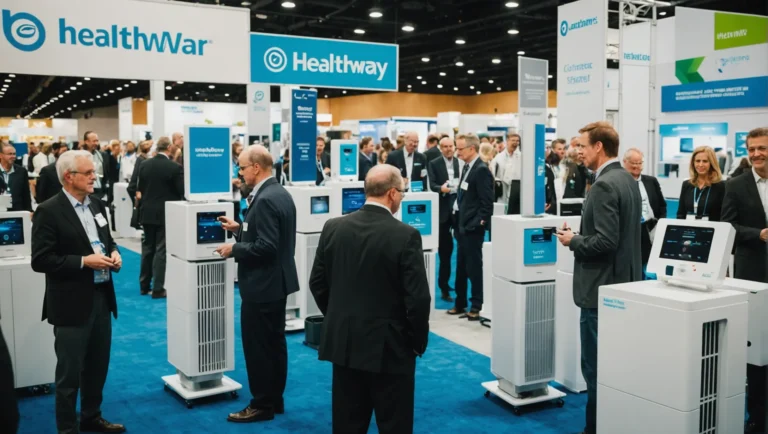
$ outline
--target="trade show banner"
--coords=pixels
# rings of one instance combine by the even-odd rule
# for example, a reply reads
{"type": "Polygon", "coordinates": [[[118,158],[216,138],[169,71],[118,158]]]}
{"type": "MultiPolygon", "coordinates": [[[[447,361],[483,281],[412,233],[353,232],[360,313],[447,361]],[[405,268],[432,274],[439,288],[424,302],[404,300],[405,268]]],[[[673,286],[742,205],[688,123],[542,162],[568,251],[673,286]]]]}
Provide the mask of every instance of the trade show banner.
{"type": "Polygon", "coordinates": [[[546,184],[545,168],[546,136],[548,81],[548,61],[523,57],[518,57],[518,92],[520,124],[519,131],[522,137],[521,149],[523,158],[521,180],[522,186],[533,186],[533,188],[524,187],[521,192],[521,215],[526,216],[544,214],[546,202],[546,184]]]}
{"type": "Polygon", "coordinates": [[[250,33],[250,81],[256,83],[285,84],[369,90],[398,91],[398,69],[399,45],[270,34],[250,33]]]}
{"type": "Polygon", "coordinates": [[[184,158],[185,196],[187,200],[192,201],[231,199],[232,195],[231,186],[232,174],[230,132],[230,126],[195,125],[185,127],[184,158]]]}
{"type": "MultiPolygon", "coordinates": [[[[626,140],[622,141],[619,155],[623,155],[625,151],[632,147],[640,149],[650,162],[652,156],[648,145],[652,142],[649,131],[653,129],[650,124],[650,99],[651,39],[651,22],[642,22],[624,26],[619,56],[621,60],[620,77],[620,84],[622,97],[620,102],[619,113],[618,131],[622,137],[629,137],[639,139],[634,141],[626,140]]],[[[650,174],[653,169],[653,164],[645,164],[644,173],[650,174]]]]}
{"type": "Polygon", "coordinates": [[[312,90],[294,89],[291,91],[290,128],[290,158],[289,162],[290,166],[289,173],[290,180],[293,185],[300,184],[314,184],[317,178],[316,151],[316,142],[317,124],[316,120],[317,104],[317,92],[312,90]]]}
{"type": "Polygon", "coordinates": [[[675,76],[679,84],[663,86],[661,97],[662,112],[673,112],[768,107],[768,17],[677,7],[675,13],[675,76]]]}
{"type": "Polygon", "coordinates": [[[558,132],[561,137],[570,137],[578,135],[578,130],[592,122],[605,120],[605,78],[608,13],[606,0],[581,0],[558,7],[558,37],[557,90],[558,132]]]}
{"type": "Polygon", "coordinates": [[[685,165],[695,149],[700,146],[708,146],[714,149],[726,149],[727,145],[728,123],[703,123],[699,124],[663,124],[659,126],[660,144],[660,161],[670,164],[679,164],[682,159],[685,165]]]}
{"type": "Polygon", "coordinates": [[[130,96],[126,98],[123,98],[118,101],[118,138],[122,141],[133,140],[133,114],[132,112],[133,100],[130,96]]]}
{"type": "MultiPolygon", "coordinates": [[[[735,157],[747,157],[748,153],[746,141],[748,132],[735,132],[735,146],[734,153],[735,157]]],[[[734,161],[734,165],[738,165],[738,163],[734,161]]]]}
{"type": "Polygon", "coordinates": [[[0,12],[2,20],[2,35],[0,41],[0,71],[41,75],[83,76],[88,77],[227,83],[248,83],[248,37],[250,26],[250,10],[246,8],[228,8],[186,3],[125,0],[3,0],[0,12]]]}
{"type": "Polygon", "coordinates": [[[247,85],[248,124],[247,124],[249,136],[265,136],[270,137],[272,132],[270,116],[270,86],[266,84],[261,84],[253,83],[247,85]]]}

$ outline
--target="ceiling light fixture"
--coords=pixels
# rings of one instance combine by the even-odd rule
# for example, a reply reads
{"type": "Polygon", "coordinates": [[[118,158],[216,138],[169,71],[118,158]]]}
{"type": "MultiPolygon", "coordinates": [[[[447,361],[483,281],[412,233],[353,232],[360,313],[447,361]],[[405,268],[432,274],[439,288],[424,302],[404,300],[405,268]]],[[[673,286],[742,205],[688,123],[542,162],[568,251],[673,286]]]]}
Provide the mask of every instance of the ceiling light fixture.
{"type": "Polygon", "coordinates": [[[78,88],[75,86],[71,86],[70,88],[71,90],[75,90],[78,88]]]}
{"type": "Polygon", "coordinates": [[[96,95],[96,99],[100,99],[101,97],[101,95],[96,95]]]}
{"type": "Polygon", "coordinates": [[[476,94],[479,95],[481,94],[481,91],[477,90],[479,91],[476,91],[476,94]]]}
{"type": "Polygon", "coordinates": [[[57,96],[59,97],[57,98],[62,98],[65,96],[61,94],[57,96]]]}
{"type": "Polygon", "coordinates": [[[195,93],[196,95],[200,95],[198,94],[201,92],[197,91],[195,93]]]}
{"type": "Polygon", "coordinates": [[[288,1],[286,1],[281,4],[281,6],[284,8],[289,8],[287,9],[295,8],[295,3],[288,1]]]}
{"type": "Polygon", "coordinates": [[[381,18],[383,15],[383,13],[381,9],[377,8],[371,8],[369,12],[369,17],[374,18],[381,18]]]}
{"type": "Polygon", "coordinates": [[[104,93],[103,96],[106,96],[104,97],[108,96],[108,93],[104,93]]]}
{"type": "Polygon", "coordinates": [[[518,50],[517,55],[523,56],[521,55],[525,55],[525,51],[519,51],[518,50]]]}
{"type": "Polygon", "coordinates": [[[175,83],[180,84],[184,84],[184,81],[178,81],[175,83]]]}
{"type": "Polygon", "coordinates": [[[10,79],[7,79],[3,80],[7,83],[9,83],[13,81],[10,79]]]}
{"type": "Polygon", "coordinates": [[[408,32],[413,32],[415,29],[415,27],[409,24],[407,24],[402,27],[402,29],[403,31],[408,32]]]}
{"type": "Polygon", "coordinates": [[[422,56],[421,61],[427,63],[430,61],[430,58],[428,57],[423,57],[422,56]]]}
{"type": "Polygon", "coordinates": [[[170,86],[166,86],[165,88],[166,90],[170,90],[173,88],[170,86]]]}
{"type": "Polygon", "coordinates": [[[454,64],[458,67],[463,67],[464,65],[464,63],[462,61],[458,61],[454,64]]]}
{"type": "Polygon", "coordinates": [[[499,64],[501,63],[501,59],[497,58],[493,58],[495,59],[492,59],[492,63],[495,64],[499,64]]]}
{"type": "Polygon", "coordinates": [[[94,99],[92,98],[89,99],[90,102],[94,102],[94,99]]]}
{"type": "Polygon", "coordinates": [[[269,17],[267,15],[263,14],[255,14],[255,17],[258,19],[265,20],[269,17]]]}
{"type": "Polygon", "coordinates": [[[85,82],[86,81],[90,81],[92,79],[89,77],[84,77],[85,82]]]}
{"type": "Polygon", "coordinates": [[[508,8],[515,8],[519,7],[519,3],[510,1],[508,2],[506,2],[505,5],[508,8]]]}
{"type": "Polygon", "coordinates": [[[126,88],[130,87],[130,84],[124,84],[123,87],[126,88]]]}
{"type": "Polygon", "coordinates": [[[661,16],[664,16],[668,13],[664,11],[660,11],[662,12],[659,12],[660,17],[661,16]]]}
{"type": "Polygon", "coordinates": [[[116,89],[117,91],[121,91],[122,89],[122,87],[117,87],[116,89]]]}
{"type": "Polygon", "coordinates": [[[242,1],[241,4],[241,6],[246,7],[251,6],[251,2],[249,1],[242,1]]]}
{"type": "Polygon", "coordinates": [[[71,92],[68,90],[63,91],[66,93],[64,94],[68,94],[71,92]]]}
{"type": "Polygon", "coordinates": [[[137,84],[137,81],[136,80],[132,80],[131,83],[132,84],[137,84]]]}
{"type": "Polygon", "coordinates": [[[347,92],[348,91],[344,90],[343,89],[342,94],[346,94],[347,92]]]}
{"type": "Polygon", "coordinates": [[[511,35],[516,35],[520,33],[519,30],[515,29],[510,29],[506,32],[511,35]]]}
{"type": "Polygon", "coordinates": [[[328,98],[328,95],[326,94],[325,93],[324,98],[328,98]]]}
{"type": "Polygon", "coordinates": [[[77,82],[76,84],[77,86],[81,86],[82,84],[82,82],[77,82]]]}
{"type": "Polygon", "coordinates": [[[6,88],[10,87],[6,84],[5,84],[1,87],[6,88]]]}
{"type": "Polygon", "coordinates": [[[427,83],[427,81],[422,81],[421,83],[422,85],[426,85],[427,83]]]}
{"type": "Polygon", "coordinates": [[[500,87],[495,88],[498,90],[496,91],[500,91],[503,89],[500,87]]]}
{"type": "Polygon", "coordinates": [[[109,93],[113,93],[116,91],[112,90],[109,90],[109,93]]]}
{"type": "Polygon", "coordinates": [[[209,89],[215,89],[215,85],[209,85],[209,87],[208,85],[209,89]]]}
{"type": "Polygon", "coordinates": [[[17,76],[14,74],[9,74],[8,76],[11,78],[15,78],[17,76]]]}
{"type": "Polygon", "coordinates": [[[457,38],[455,41],[456,44],[458,45],[462,45],[466,44],[466,40],[462,38],[457,38]]]}
{"type": "Polygon", "coordinates": [[[458,87],[454,87],[453,89],[454,91],[458,91],[460,89],[458,87]]]}
{"type": "Polygon", "coordinates": [[[444,72],[440,72],[439,75],[442,76],[446,76],[446,73],[444,72]]]}
{"type": "Polygon", "coordinates": [[[231,95],[229,93],[225,93],[224,95],[225,97],[229,97],[231,95]]]}
{"type": "Polygon", "coordinates": [[[472,90],[476,89],[475,88],[475,86],[471,85],[470,88],[472,90]]]}
{"type": "Polygon", "coordinates": [[[409,88],[412,88],[412,85],[408,84],[407,87],[407,88],[411,89],[409,88]]]}
{"type": "Polygon", "coordinates": [[[357,34],[365,34],[365,30],[363,29],[354,29],[354,33],[357,34]]]}
{"type": "Polygon", "coordinates": [[[553,75],[549,74],[551,75],[548,75],[548,78],[551,79],[553,78],[553,75]]]}
{"type": "Polygon", "coordinates": [[[174,99],[177,100],[180,98],[177,96],[175,96],[174,99]]]}
{"type": "Polygon", "coordinates": [[[81,100],[81,103],[85,103],[86,101],[85,100],[81,100]]]}
{"type": "Polygon", "coordinates": [[[466,72],[469,74],[474,74],[475,71],[471,69],[466,72]]]}
{"type": "Polygon", "coordinates": [[[488,81],[489,84],[493,84],[494,82],[494,80],[490,79],[488,81]]]}
{"type": "Polygon", "coordinates": [[[438,84],[437,87],[438,88],[443,88],[443,85],[442,84],[438,84]]]}

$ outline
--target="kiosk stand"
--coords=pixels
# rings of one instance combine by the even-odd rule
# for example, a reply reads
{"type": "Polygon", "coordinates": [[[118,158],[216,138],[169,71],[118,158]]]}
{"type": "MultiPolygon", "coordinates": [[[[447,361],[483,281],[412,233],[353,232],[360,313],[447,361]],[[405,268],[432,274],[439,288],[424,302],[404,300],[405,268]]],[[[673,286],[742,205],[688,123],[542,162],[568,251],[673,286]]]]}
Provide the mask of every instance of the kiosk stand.
{"type": "MultiPolygon", "coordinates": [[[[483,303],[483,307],[480,313],[481,317],[479,322],[486,327],[491,328],[492,317],[493,293],[492,251],[492,246],[491,242],[484,242],[482,247],[483,269],[483,282],[484,286],[483,303]]],[[[506,204],[494,203],[493,215],[506,215],[506,204]]]]}

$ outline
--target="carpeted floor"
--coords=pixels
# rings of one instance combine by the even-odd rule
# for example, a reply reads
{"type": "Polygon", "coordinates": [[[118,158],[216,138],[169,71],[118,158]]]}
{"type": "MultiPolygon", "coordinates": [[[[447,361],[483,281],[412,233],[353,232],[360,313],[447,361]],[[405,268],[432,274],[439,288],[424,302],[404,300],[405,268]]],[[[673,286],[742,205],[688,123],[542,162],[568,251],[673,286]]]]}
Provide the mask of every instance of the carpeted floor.
{"type": "MultiPolygon", "coordinates": [[[[273,433],[331,433],[331,367],[329,363],[317,361],[317,352],[302,345],[303,333],[288,335],[289,373],[286,395],[286,414],[266,423],[239,425],[226,422],[226,414],[246,407],[249,397],[247,385],[236,400],[226,397],[199,404],[189,410],[174,394],[164,391],[161,376],[174,373],[174,368],[167,362],[166,343],[166,301],[140,296],[137,285],[140,256],[123,248],[124,268],[115,278],[120,318],[113,322],[113,339],[110,372],[104,392],[103,413],[108,420],[126,424],[129,432],[146,434],[155,433],[227,433],[267,431],[273,433]]],[[[564,408],[544,405],[519,417],[514,415],[509,407],[497,398],[485,398],[480,383],[494,378],[490,371],[490,359],[432,334],[427,354],[418,362],[416,385],[414,433],[533,433],[542,434],[579,432],[582,428],[586,396],[568,394],[564,408]]],[[[20,398],[21,433],[56,433],[53,395],[20,398]]],[[[246,386],[247,381],[239,330],[239,297],[236,293],[236,354],[235,370],[227,375],[246,386]]],[[[370,432],[378,432],[373,423],[370,432]]]]}

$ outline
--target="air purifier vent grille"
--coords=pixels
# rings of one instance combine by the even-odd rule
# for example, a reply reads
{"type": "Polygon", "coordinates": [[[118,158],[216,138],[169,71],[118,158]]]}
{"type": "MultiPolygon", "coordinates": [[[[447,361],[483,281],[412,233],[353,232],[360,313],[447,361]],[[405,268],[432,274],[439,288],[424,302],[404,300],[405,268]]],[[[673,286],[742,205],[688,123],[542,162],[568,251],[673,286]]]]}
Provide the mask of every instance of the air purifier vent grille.
{"type": "Polygon", "coordinates": [[[720,358],[720,334],[722,330],[723,321],[706,322],[702,326],[702,347],[700,397],[700,411],[699,434],[717,434],[718,389],[720,358]]]}
{"type": "Polygon", "coordinates": [[[197,305],[198,327],[198,369],[201,374],[220,371],[226,368],[226,306],[225,287],[226,266],[225,262],[199,264],[197,270],[197,305]]]}
{"type": "Polygon", "coordinates": [[[425,266],[426,274],[427,276],[431,276],[434,274],[434,270],[431,269],[431,266],[430,255],[424,252],[423,257],[425,266]]]}
{"type": "Polygon", "coordinates": [[[316,303],[312,294],[309,289],[309,278],[311,274],[317,250],[319,244],[320,234],[312,235],[308,238],[307,247],[306,275],[307,281],[306,292],[305,296],[307,297],[306,304],[306,312],[302,312],[303,317],[317,315],[321,313],[316,303]]]}
{"type": "Polygon", "coordinates": [[[555,287],[554,283],[547,284],[528,286],[526,290],[525,333],[525,379],[526,383],[550,379],[554,377],[555,351],[555,287]]]}

